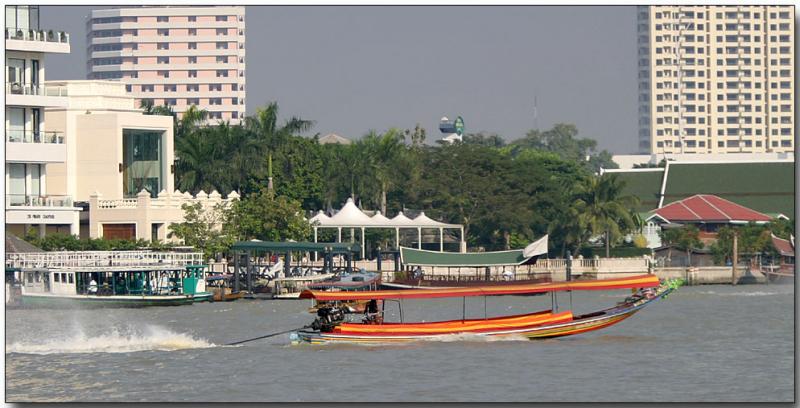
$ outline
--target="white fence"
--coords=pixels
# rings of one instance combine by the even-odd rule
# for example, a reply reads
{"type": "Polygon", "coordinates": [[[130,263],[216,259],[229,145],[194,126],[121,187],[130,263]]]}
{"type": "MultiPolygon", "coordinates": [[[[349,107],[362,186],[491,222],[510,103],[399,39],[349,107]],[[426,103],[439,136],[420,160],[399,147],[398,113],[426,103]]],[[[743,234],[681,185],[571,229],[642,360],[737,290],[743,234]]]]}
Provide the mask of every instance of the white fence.
{"type": "Polygon", "coordinates": [[[132,251],[72,251],[29,253],[18,253],[6,254],[6,267],[31,268],[70,267],[105,266],[161,265],[177,265],[200,264],[203,260],[203,254],[198,252],[158,252],[142,250],[132,251]]]}

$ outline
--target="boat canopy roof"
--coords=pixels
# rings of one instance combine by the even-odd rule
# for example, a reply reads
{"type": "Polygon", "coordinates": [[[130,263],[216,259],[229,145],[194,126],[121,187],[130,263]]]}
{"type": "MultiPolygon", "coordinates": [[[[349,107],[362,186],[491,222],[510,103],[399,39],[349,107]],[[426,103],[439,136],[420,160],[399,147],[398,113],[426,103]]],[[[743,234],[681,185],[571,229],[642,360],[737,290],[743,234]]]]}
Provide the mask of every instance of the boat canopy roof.
{"type": "Polygon", "coordinates": [[[490,252],[462,253],[430,251],[405,247],[400,247],[401,261],[404,265],[417,266],[462,267],[512,266],[526,264],[533,256],[547,254],[548,236],[546,235],[522,249],[490,252]]]}
{"type": "Polygon", "coordinates": [[[261,241],[253,240],[255,241],[244,241],[236,242],[232,247],[233,250],[245,251],[248,250],[256,250],[274,252],[303,251],[325,251],[337,253],[356,252],[360,250],[359,244],[341,243],[324,243],[302,242],[283,242],[261,241]]]}
{"type": "Polygon", "coordinates": [[[398,290],[330,292],[305,290],[300,295],[301,299],[315,299],[319,301],[366,300],[425,298],[465,297],[479,296],[518,295],[563,291],[624,289],[654,287],[660,285],[657,275],[646,274],[621,278],[597,280],[584,280],[550,283],[528,284],[515,284],[492,286],[479,286],[455,288],[398,290]]]}

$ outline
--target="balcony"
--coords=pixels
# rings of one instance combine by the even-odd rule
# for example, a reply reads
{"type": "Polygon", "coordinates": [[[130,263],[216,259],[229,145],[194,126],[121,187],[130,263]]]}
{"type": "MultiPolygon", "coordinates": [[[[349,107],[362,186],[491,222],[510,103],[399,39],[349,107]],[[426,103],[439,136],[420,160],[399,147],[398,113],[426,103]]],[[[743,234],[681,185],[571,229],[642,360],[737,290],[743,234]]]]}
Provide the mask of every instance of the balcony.
{"type": "Polygon", "coordinates": [[[16,207],[73,207],[73,201],[70,196],[50,195],[36,195],[14,194],[6,194],[6,205],[11,208],[16,207]]]}
{"type": "Polygon", "coordinates": [[[28,130],[6,129],[6,162],[38,163],[60,163],[66,161],[66,147],[63,133],[50,131],[42,132],[28,130]]]}
{"type": "Polygon", "coordinates": [[[6,83],[5,91],[6,95],[6,103],[10,106],[30,106],[53,107],[66,107],[68,102],[66,97],[68,97],[67,88],[62,86],[52,86],[34,85],[16,82],[12,83],[6,83]]]}
{"type": "Polygon", "coordinates": [[[9,51],[44,52],[57,53],[70,53],[69,34],[63,31],[23,29],[9,28],[8,26],[5,30],[6,48],[9,51]]]}

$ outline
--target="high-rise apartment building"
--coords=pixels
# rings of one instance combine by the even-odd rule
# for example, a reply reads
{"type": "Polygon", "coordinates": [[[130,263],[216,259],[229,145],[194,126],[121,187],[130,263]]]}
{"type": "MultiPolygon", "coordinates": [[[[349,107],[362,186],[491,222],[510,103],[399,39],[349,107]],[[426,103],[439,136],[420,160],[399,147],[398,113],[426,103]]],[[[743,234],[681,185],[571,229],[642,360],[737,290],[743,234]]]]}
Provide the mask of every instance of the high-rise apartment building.
{"type": "Polygon", "coordinates": [[[142,7],[93,10],[87,21],[87,78],[92,79],[119,79],[127,84],[127,89],[136,99],[137,104],[146,99],[152,100],[155,105],[170,105],[179,115],[192,105],[209,111],[210,122],[224,119],[237,124],[245,114],[245,7],[201,7],[183,6],[179,7],[142,7]]]}
{"type": "Polygon", "coordinates": [[[74,207],[72,197],[54,194],[47,182],[48,171],[51,167],[65,162],[67,149],[64,133],[48,130],[45,119],[45,108],[65,106],[67,102],[66,91],[63,87],[45,85],[45,56],[49,53],[70,53],[69,37],[67,33],[39,27],[39,6],[5,6],[5,63],[6,67],[5,88],[5,146],[6,150],[5,173],[6,194],[5,199],[6,230],[21,235],[27,233],[29,228],[35,227],[40,235],[52,232],[78,234],[80,208],[74,207]]]}
{"type": "Polygon", "coordinates": [[[650,154],[685,153],[791,152],[794,148],[794,6],[638,6],[639,151],[650,154]]]}

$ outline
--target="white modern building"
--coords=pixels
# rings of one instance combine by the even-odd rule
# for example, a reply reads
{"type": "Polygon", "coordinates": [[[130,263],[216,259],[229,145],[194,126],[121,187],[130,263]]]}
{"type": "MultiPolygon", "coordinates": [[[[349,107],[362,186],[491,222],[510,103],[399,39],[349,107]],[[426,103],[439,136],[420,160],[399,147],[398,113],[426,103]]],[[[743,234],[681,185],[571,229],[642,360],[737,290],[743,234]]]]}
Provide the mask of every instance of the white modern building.
{"type": "Polygon", "coordinates": [[[211,124],[223,119],[237,124],[245,115],[245,8],[241,6],[147,6],[93,10],[87,18],[87,79],[116,79],[127,83],[127,91],[136,96],[136,107],[146,98],[156,105],[170,105],[179,115],[193,105],[208,111],[211,124]]]}
{"type": "MultiPolygon", "coordinates": [[[[46,85],[65,89],[69,95],[65,106],[48,108],[49,126],[66,136],[66,160],[51,167],[49,177],[51,190],[72,198],[87,210],[80,223],[80,237],[137,239],[168,241],[169,225],[184,221],[182,205],[200,202],[208,208],[225,201],[218,192],[199,192],[196,196],[174,190],[174,173],[173,120],[170,116],[146,115],[136,106],[134,98],[126,92],[124,83],[113,81],[78,80],[50,82],[46,85]]],[[[227,198],[238,197],[235,192],[227,198]]]]}
{"type": "Polygon", "coordinates": [[[792,152],[794,148],[794,76],[794,29],[795,15],[793,5],[728,5],[724,6],[684,5],[638,6],[639,152],[651,154],[729,154],[771,152],[792,152]]]}
{"type": "Polygon", "coordinates": [[[66,90],[62,87],[45,85],[45,58],[48,53],[70,53],[69,37],[67,33],[39,27],[39,6],[6,6],[5,46],[6,52],[5,105],[6,191],[5,202],[6,230],[18,235],[24,235],[30,227],[36,227],[41,236],[53,232],[78,234],[80,208],[74,207],[72,197],[56,192],[49,185],[48,173],[52,166],[63,165],[67,158],[67,145],[63,132],[53,131],[45,121],[45,109],[67,106],[66,90]]]}

